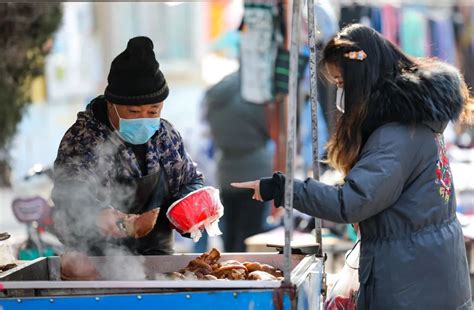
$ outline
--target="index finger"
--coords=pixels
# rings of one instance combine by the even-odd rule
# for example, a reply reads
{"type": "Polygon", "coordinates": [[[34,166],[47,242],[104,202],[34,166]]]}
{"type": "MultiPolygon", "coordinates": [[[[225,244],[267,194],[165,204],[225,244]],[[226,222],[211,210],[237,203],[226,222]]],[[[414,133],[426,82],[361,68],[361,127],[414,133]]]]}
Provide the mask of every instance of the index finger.
{"type": "Polygon", "coordinates": [[[236,188],[250,189],[254,189],[256,186],[256,181],[249,181],[245,182],[235,182],[231,183],[231,187],[232,186],[236,188]]]}

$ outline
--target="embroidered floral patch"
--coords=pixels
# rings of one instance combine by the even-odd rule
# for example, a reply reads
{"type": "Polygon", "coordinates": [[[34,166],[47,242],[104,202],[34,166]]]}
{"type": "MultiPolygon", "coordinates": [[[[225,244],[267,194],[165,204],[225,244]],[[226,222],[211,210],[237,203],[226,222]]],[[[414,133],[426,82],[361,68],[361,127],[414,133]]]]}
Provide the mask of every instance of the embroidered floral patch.
{"type": "Polygon", "coordinates": [[[438,156],[436,172],[437,177],[436,184],[440,185],[439,192],[440,195],[447,204],[450,198],[452,185],[452,177],[449,165],[449,161],[446,153],[446,149],[443,136],[442,134],[436,135],[436,140],[438,148],[438,156]]]}

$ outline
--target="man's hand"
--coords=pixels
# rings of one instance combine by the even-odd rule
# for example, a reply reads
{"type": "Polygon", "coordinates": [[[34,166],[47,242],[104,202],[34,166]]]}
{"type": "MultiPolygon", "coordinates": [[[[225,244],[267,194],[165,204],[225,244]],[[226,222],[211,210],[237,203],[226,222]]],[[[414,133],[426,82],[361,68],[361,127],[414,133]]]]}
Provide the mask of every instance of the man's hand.
{"type": "Polygon", "coordinates": [[[96,225],[103,236],[117,238],[123,238],[127,237],[127,233],[118,227],[117,222],[121,221],[127,218],[127,215],[117,210],[113,209],[103,209],[99,214],[96,221],[96,225]]]}

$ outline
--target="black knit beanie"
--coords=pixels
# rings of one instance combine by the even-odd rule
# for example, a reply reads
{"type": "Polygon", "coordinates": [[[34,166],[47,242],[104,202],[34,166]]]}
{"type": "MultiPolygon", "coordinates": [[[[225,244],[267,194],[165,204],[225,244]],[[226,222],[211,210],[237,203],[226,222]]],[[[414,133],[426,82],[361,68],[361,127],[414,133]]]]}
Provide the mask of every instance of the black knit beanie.
{"type": "Polygon", "coordinates": [[[127,105],[142,105],[162,102],[168,97],[169,91],[166,81],[163,74],[159,69],[159,64],[156,59],[153,49],[153,42],[147,37],[136,37],[129,40],[126,49],[113,60],[108,77],[108,84],[105,90],[105,96],[106,100],[114,104],[127,105]]]}

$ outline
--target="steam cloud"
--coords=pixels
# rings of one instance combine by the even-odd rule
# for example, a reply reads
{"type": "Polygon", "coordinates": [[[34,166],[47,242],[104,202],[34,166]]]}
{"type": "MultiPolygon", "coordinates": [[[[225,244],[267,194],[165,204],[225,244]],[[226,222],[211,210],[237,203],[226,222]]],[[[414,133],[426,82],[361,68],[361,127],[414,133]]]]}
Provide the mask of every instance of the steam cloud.
{"type": "Polygon", "coordinates": [[[55,185],[52,196],[56,206],[54,215],[55,229],[60,239],[65,245],[65,251],[80,251],[90,255],[87,250],[93,245],[98,247],[105,254],[105,262],[100,271],[105,280],[144,280],[146,276],[144,265],[145,257],[137,256],[125,247],[119,245],[112,239],[103,239],[96,227],[97,214],[104,208],[111,207],[125,213],[130,213],[130,207],[135,191],[135,187],[110,181],[116,178],[117,173],[127,173],[126,169],[119,172],[115,170],[117,165],[109,160],[119,149],[111,142],[104,142],[96,146],[92,155],[84,154],[78,157],[67,158],[60,166],[55,168],[55,185]],[[84,166],[84,157],[89,157],[92,161],[84,166]]]}

